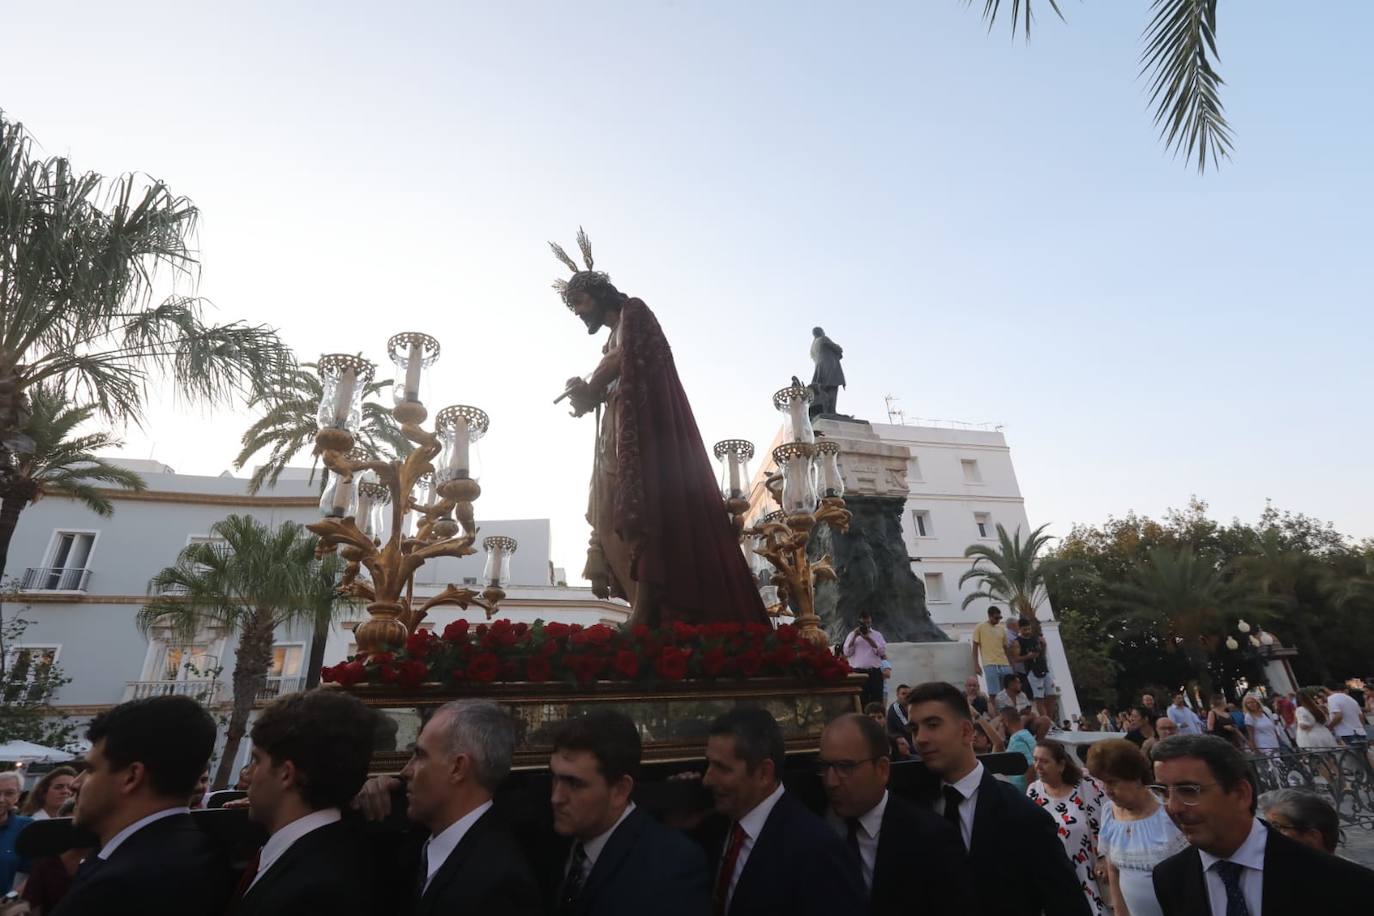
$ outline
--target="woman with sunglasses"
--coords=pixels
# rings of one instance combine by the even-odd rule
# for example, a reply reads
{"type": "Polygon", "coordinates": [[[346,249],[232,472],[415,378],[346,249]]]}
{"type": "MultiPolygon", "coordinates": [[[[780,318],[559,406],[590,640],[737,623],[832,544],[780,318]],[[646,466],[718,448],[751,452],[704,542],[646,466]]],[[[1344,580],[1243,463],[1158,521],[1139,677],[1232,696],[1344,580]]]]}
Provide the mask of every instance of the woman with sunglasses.
{"type": "Polygon", "coordinates": [[[1093,744],[1088,753],[1088,767],[1110,801],[1103,809],[1099,824],[1098,852],[1105,860],[1109,896],[1115,916],[1162,916],[1162,910],[1154,891],[1152,872],[1155,865],[1189,845],[1147,784],[1153,779],[1151,763],[1133,743],[1122,739],[1110,739],[1093,744]]]}

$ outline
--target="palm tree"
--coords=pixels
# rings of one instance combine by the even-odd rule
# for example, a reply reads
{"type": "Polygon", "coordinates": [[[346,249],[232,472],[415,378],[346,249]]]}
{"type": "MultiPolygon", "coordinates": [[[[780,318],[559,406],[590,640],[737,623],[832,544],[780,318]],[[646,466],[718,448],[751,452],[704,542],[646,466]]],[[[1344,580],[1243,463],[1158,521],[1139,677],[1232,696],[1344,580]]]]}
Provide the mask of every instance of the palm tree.
{"type": "Polygon", "coordinates": [[[1263,616],[1263,610],[1243,588],[1227,581],[1224,569],[1204,556],[1197,555],[1190,546],[1156,546],[1135,564],[1127,581],[1106,584],[1109,605],[1117,609],[1103,623],[1120,625],[1124,631],[1156,636],[1168,651],[1182,651],[1204,695],[1210,695],[1213,689],[1207,654],[1222,638],[1233,620],[1246,615],[1263,616]]]}
{"type": "Polygon", "coordinates": [[[138,612],[137,623],[143,633],[166,627],[176,637],[190,640],[208,628],[238,635],[232,676],[232,699],[226,742],[213,785],[227,786],[254,701],[263,689],[272,658],[275,631],[281,626],[302,622],[313,623],[334,604],[338,559],[330,556],[322,563],[315,560],[316,539],[295,522],[285,522],[273,530],[247,515],[231,515],[212,526],[211,533],[217,542],[192,543],[181,551],[174,566],[164,568],[149,582],[150,601],[138,612]]]}
{"type": "Polygon", "coordinates": [[[28,445],[22,432],[32,393],[40,384],[60,390],[79,403],[90,402],[102,418],[116,422],[141,421],[148,385],[165,380],[191,402],[219,403],[238,395],[251,395],[290,366],[290,355],[271,328],[239,322],[207,324],[202,318],[206,303],[185,291],[196,279],[195,227],[200,213],[188,198],[175,195],[161,182],[131,173],[115,178],[74,171],[66,158],[34,159],[31,138],[22,126],[0,116],[0,450],[22,452],[28,445]]]}
{"type": "Polygon", "coordinates": [[[75,498],[103,518],[113,513],[112,501],[98,488],[98,484],[110,484],[137,492],[145,490],[144,480],[134,472],[110,463],[97,456],[96,452],[118,447],[121,443],[108,433],[77,434],[76,430],[91,419],[96,411],[95,405],[73,406],[61,390],[41,384],[29,393],[31,415],[23,431],[29,444],[24,454],[3,453],[0,460],[10,462],[0,475],[0,576],[6,568],[8,551],[20,514],[27,505],[47,495],[60,495],[75,498]]]}
{"type": "MultiPolygon", "coordinates": [[[[304,363],[282,376],[278,385],[262,391],[249,402],[249,408],[266,407],[266,413],[246,430],[241,439],[242,447],[234,462],[235,469],[241,469],[261,450],[270,449],[268,460],[254,470],[249,483],[249,493],[256,493],[264,486],[272,487],[292,459],[307,447],[312,447],[318,427],[317,414],[323,391],[322,384],[313,363],[304,363]]],[[[370,458],[389,458],[408,454],[412,446],[399,429],[388,407],[370,398],[387,386],[389,382],[371,382],[365,388],[360,428],[356,437],[356,446],[370,458]]],[[[322,488],[327,478],[322,476],[322,488]]]]}
{"type": "MultiPolygon", "coordinates": [[[[1199,172],[1205,171],[1210,158],[1214,169],[1220,158],[1228,158],[1233,145],[1232,131],[1226,120],[1220,98],[1222,80],[1216,70],[1216,15],[1218,0],[1151,0],[1151,14],[1143,35],[1140,72],[1149,82],[1150,102],[1155,108],[1154,119],[1166,147],[1196,159],[1199,172]]],[[[1033,12],[1033,0],[1011,0],[1012,35],[1021,30],[1029,41],[1033,12]]],[[[983,17],[991,29],[1002,8],[1001,0],[983,0],[983,17]]],[[[1063,17],[1058,0],[1047,0],[1049,7],[1062,21],[1063,17]]]]}
{"type": "Polygon", "coordinates": [[[1047,525],[1036,528],[1023,541],[1019,526],[1011,536],[1001,523],[996,528],[998,543],[996,547],[983,544],[970,545],[963,556],[974,559],[972,567],[960,576],[959,585],[971,580],[979,583],[979,589],[965,597],[961,606],[965,608],[976,600],[987,599],[1006,603],[1015,616],[1037,622],[1036,608],[1046,600],[1046,579],[1066,566],[1064,561],[1040,555],[1051,537],[1043,533],[1047,525]]]}

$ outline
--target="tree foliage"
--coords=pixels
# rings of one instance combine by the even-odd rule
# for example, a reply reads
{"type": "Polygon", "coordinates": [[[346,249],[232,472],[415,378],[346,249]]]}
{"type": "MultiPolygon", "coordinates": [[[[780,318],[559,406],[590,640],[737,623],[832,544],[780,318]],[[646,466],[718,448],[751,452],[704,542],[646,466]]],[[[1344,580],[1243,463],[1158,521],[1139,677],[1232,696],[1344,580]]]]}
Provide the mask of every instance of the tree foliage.
{"type": "Polygon", "coordinates": [[[11,741],[26,741],[60,750],[70,747],[75,741],[75,728],[70,719],[52,707],[52,701],[60,688],[71,681],[54,660],[22,649],[23,636],[32,621],[21,617],[18,612],[6,619],[0,607],[0,744],[11,741]]]}
{"type": "Polygon", "coordinates": [[[1020,528],[1009,534],[1003,525],[997,524],[997,545],[975,544],[966,548],[965,557],[975,560],[972,567],[960,576],[959,585],[971,580],[978,584],[978,589],[964,598],[962,608],[976,601],[986,599],[1006,603],[1017,617],[1036,621],[1038,609],[1045,599],[1047,578],[1063,565],[1063,561],[1043,555],[1051,536],[1044,533],[1045,525],[1035,529],[1023,538],[1020,528]]]}

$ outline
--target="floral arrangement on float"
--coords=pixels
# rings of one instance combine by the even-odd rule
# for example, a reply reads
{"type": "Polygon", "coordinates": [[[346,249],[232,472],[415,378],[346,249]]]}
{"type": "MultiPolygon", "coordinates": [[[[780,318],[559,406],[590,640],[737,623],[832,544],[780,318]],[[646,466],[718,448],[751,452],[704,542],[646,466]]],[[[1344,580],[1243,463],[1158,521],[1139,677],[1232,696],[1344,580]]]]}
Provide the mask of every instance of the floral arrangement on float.
{"type": "Polygon", "coordinates": [[[850,675],[849,665],[826,647],[803,639],[797,626],[729,623],[698,625],[675,623],[658,630],[643,626],[572,625],[555,622],[514,623],[503,618],[473,626],[461,619],[447,625],[440,635],[424,629],[410,635],[403,646],[390,646],[379,652],[361,653],[320,673],[324,681],[346,687],[358,685],[392,685],[406,690],[429,684],[444,687],[512,682],[588,685],[601,681],[650,684],[777,677],[790,677],[813,682],[838,682],[850,675]]]}

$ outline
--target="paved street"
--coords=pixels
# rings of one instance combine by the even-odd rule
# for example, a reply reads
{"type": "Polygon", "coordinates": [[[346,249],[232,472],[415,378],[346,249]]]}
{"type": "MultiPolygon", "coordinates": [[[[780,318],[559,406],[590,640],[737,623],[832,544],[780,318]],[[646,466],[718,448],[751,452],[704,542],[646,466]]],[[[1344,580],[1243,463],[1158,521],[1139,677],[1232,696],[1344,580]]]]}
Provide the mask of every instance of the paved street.
{"type": "Polygon", "coordinates": [[[1374,868],[1374,829],[1346,828],[1344,832],[1345,841],[1338,849],[1338,854],[1368,867],[1374,868]]]}

